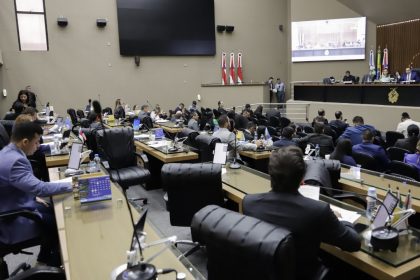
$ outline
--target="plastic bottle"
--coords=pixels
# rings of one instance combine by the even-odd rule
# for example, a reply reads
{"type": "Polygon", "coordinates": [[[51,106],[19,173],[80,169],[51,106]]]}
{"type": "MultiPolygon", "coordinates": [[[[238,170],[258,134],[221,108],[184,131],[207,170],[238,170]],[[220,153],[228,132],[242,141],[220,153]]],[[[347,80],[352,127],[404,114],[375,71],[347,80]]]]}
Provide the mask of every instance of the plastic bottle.
{"type": "Polygon", "coordinates": [[[100,165],[101,167],[101,160],[98,154],[95,154],[94,156],[95,170],[96,172],[100,172],[101,168],[100,165]]]}
{"type": "Polygon", "coordinates": [[[316,144],[315,151],[315,157],[318,158],[320,157],[320,148],[319,144],[316,144]]]}
{"type": "Polygon", "coordinates": [[[375,210],[376,204],[377,195],[376,192],[376,188],[372,187],[369,187],[366,199],[367,202],[366,215],[369,220],[373,219],[372,218],[373,211],[375,210]]]}

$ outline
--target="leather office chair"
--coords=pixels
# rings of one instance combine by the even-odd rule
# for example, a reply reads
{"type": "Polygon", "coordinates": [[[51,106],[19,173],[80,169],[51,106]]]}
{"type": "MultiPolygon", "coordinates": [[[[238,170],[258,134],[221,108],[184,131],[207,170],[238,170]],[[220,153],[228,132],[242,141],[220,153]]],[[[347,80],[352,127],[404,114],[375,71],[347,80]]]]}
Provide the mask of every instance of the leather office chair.
{"type": "Polygon", "coordinates": [[[162,187],[167,190],[168,198],[168,209],[170,213],[170,219],[171,225],[178,226],[190,226],[193,215],[199,210],[205,206],[215,204],[220,206],[224,204],[221,176],[222,167],[218,164],[208,163],[172,163],[163,165],[161,170],[162,182],[162,187]]]}
{"type": "Polygon", "coordinates": [[[387,153],[391,161],[392,160],[399,161],[403,161],[404,159],[405,154],[411,154],[411,152],[405,149],[396,147],[390,147],[388,148],[387,149],[387,153]]]}
{"type": "Polygon", "coordinates": [[[221,141],[220,139],[209,135],[203,134],[205,135],[199,135],[194,139],[197,144],[199,155],[199,161],[202,162],[208,162],[213,160],[213,152],[215,148],[216,143],[220,143],[221,141]]]}
{"type": "Polygon", "coordinates": [[[246,216],[214,205],[210,205],[203,208],[194,215],[191,225],[191,231],[192,239],[206,246],[208,259],[207,267],[209,280],[239,279],[243,280],[254,279],[267,279],[271,280],[278,279],[295,279],[296,268],[295,247],[292,234],[287,230],[255,218],[246,216]]]}
{"type": "Polygon", "coordinates": [[[419,181],[419,174],[417,169],[414,165],[406,163],[400,161],[392,160],[388,167],[388,173],[395,176],[400,177],[407,177],[411,179],[412,180],[419,181]]]}
{"type": "Polygon", "coordinates": [[[394,146],[397,140],[400,139],[405,139],[404,134],[394,131],[387,131],[385,135],[386,147],[390,147],[394,146]]]}
{"type": "Polygon", "coordinates": [[[362,168],[375,171],[379,171],[379,167],[377,162],[375,158],[374,157],[370,155],[365,153],[353,152],[353,154],[352,155],[357,164],[360,164],[362,168]]]}
{"type": "MultiPolygon", "coordinates": [[[[130,186],[142,184],[146,183],[150,177],[150,173],[147,169],[137,166],[136,153],[134,142],[134,132],[132,128],[128,127],[119,127],[111,129],[98,130],[96,134],[96,140],[98,147],[98,151],[104,160],[108,161],[109,167],[109,172],[111,180],[118,183],[122,187],[124,191],[130,187],[130,186]]],[[[144,159],[145,155],[139,155],[144,159]]]]}
{"type": "Polygon", "coordinates": [[[50,279],[65,280],[65,275],[62,269],[46,266],[31,268],[31,266],[25,263],[20,264],[13,272],[9,273],[7,264],[4,260],[4,257],[10,254],[17,254],[22,253],[31,255],[32,253],[25,252],[24,249],[39,245],[41,240],[42,230],[41,220],[39,214],[29,210],[18,210],[0,213],[0,220],[3,222],[11,222],[16,219],[28,219],[33,221],[38,227],[38,233],[12,244],[0,242],[0,279],[12,279],[16,280],[25,279],[43,279],[47,280],[50,279]],[[18,274],[21,270],[25,271],[22,273],[18,274]]]}

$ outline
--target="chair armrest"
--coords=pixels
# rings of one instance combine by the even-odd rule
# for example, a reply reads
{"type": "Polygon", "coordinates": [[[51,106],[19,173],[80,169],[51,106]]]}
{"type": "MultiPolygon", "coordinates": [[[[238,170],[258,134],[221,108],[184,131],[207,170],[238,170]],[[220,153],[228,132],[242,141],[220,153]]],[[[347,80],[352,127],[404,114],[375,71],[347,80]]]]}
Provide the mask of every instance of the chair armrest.
{"type": "Polygon", "coordinates": [[[31,210],[25,209],[21,209],[17,210],[13,210],[5,212],[0,213],[0,219],[13,219],[19,217],[24,217],[33,220],[37,222],[41,222],[42,220],[40,216],[37,212],[31,210]]]}
{"type": "Polygon", "coordinates": [[[149,161],[147,155],[141,152],[142,153],[135,151],[135,155],[140,158],[141,158],[141,159],[143,163],[144,168],[149,169],[149,161]]]}
{"type": "Polygon", "coordinates": [[[338,200],[349,199],[361,205],[365,208],[366,208],[367,204],[367,202],[362,198],[353,194],[349,194],[345,193],[346,194],[338,194],[333,196],[333,198],[338,200]]]}

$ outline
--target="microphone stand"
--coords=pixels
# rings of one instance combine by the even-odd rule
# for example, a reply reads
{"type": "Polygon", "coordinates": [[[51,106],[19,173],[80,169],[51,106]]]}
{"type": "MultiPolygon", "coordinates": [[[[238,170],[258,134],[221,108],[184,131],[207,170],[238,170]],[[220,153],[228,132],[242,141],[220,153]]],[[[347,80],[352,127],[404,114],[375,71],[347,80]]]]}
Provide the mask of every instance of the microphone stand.
{"type": "Polygon", "coordinates": [[[236,159],[237,155],[237,139],[235,130],[233,131],[234,135],[234,156],[233,161],[229,166],[230,169],[240,169],[241,167],[241,166],[237,161],[236,159]]]}

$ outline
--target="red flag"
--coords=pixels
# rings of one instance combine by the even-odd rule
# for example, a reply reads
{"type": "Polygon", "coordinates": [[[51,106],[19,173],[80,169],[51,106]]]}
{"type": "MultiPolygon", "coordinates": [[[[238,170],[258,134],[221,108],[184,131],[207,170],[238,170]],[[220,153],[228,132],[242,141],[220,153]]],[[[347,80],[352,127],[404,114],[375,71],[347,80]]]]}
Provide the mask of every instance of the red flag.
{"type": "Polygon", "coordinates": [[[230,84],[235,84],[235,70],[234,53],[230,53],[230,74],[229,76],[230,80],[230,84]]]}
{"type": "Polygon", "coordinates": [[[242,84],[243,82],[242,64],[242,53],[238,53],[238,59],[237,76],[237,84],[242,84]]]}
{"type": "Polygon", "coordinates": [[[222,52],[222,60],[221,64],[222,72],[222,85],[226,85],[227,84],[227,80],[226,65],[226,53],[224,52],[222,52]]]}

